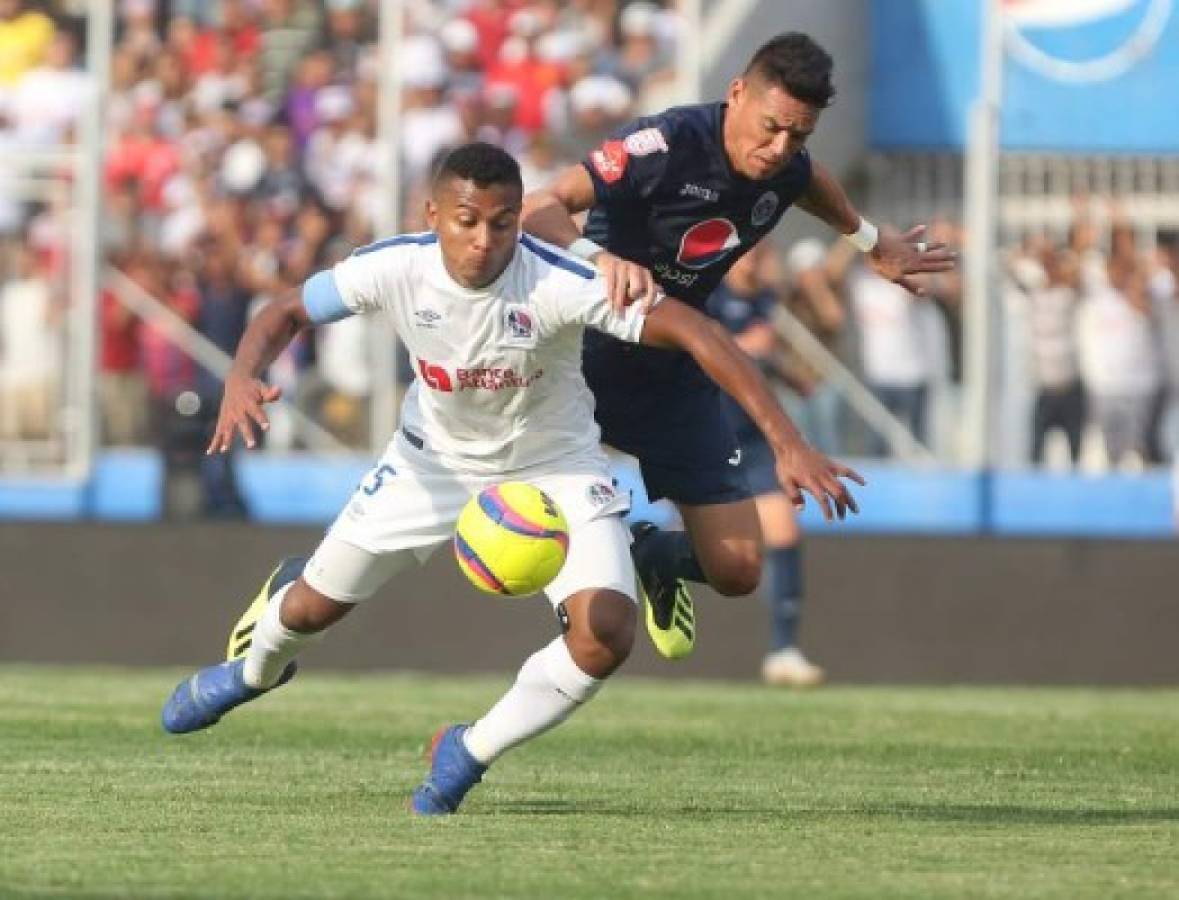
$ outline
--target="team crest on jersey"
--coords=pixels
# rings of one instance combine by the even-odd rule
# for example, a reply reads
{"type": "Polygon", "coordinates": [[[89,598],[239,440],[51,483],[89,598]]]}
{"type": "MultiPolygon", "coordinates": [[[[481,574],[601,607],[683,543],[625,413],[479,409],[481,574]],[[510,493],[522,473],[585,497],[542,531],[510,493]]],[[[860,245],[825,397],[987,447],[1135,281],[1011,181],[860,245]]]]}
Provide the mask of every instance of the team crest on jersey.
{"type": "Polygon", "coordinates": [[[721,260],[741,244],[737,228],[729,219],[717,218],[697,223],[689,228],[683,236],[677,257],[678,264],[686,268],[696,270],[705,268],[721,260]]]}
{"type": "Polygon", "coordinates": [[[510,346],[531,347],[535,345],[537,335],[535,321],[532,313],[523,305],[506,305],[504,312],[504,332],[503,343],[510,346]]]}
{"type": "Polygon", "coordinates": [[[628,154],[637,157],[641,157],[658,152],[668,152],[668,146],[662,134],[658,128],[647,128],[635,132],[627,136],[623,141],[623,145],[628,154]]]}
{"type": "Polygon", "coordinates": [[[603,482],[594,482],[587,489],[587,496],[589,501],[593,506],[598,507],[604,506],[615,498],[616,494],[614,488],[603,482]]]}
{"type": "Polygon", "coordinates": [[[608,141],[590,154],[590,161],[597,174],[608,184],[613,184],[623,177],[628,158],[628,151],[622,141],[608,141]]]}
{"type": "Polygon", "coordinates": [[[751,217],[751,222],[754,228],[761,228],[771,219],[779,204],[779,197],[774,191],[767,191],[758,198],[753,207],[751,217]]]}

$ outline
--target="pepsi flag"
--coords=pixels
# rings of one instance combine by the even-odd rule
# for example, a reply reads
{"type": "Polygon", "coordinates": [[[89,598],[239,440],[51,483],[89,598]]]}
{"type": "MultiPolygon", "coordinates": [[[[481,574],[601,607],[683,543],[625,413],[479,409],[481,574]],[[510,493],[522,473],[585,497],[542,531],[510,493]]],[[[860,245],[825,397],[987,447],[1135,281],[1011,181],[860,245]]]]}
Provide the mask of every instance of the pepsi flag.
{"type": "MultiPolygon", "coordinates": [[[[1000,140],[1006,150],[1093,153],[1179,153],[1179,119],[1171,95],[1179,80],[1179,0],[997,0],[1004,15],[1005,75],[1000,140]]],[[[979,93],[982,0],[873,0],[870,102],[870,141],[883,149],[960,149],[965,145],[969,108],[979,93]]]]}

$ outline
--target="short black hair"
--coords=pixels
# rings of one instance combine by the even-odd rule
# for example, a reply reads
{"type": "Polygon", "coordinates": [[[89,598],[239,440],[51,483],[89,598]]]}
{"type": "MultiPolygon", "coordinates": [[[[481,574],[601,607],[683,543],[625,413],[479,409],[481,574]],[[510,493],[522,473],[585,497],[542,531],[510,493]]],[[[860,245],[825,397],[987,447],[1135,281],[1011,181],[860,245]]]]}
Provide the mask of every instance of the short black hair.
{"type": "Polygon", "coordinates": [[[756,51],[744,73],[746,79],[759,79],[782,88],[794,98],[817,108],[827,108],[836,91],[831,83],[833,65],[832,56],[807,35],[797,32],[787,32],[772,38],[756,51]]]}
{"type": "Polygon", "coordinates": [[[435,187],[452,178],[473,181],[477,187],[484,188],[494,185],[509,185],[524,191],[520,168],[516,160],[500,147],[484,142],[472,142],[456,148],[445,154],[436,169],[434,180],[435,187]]]}

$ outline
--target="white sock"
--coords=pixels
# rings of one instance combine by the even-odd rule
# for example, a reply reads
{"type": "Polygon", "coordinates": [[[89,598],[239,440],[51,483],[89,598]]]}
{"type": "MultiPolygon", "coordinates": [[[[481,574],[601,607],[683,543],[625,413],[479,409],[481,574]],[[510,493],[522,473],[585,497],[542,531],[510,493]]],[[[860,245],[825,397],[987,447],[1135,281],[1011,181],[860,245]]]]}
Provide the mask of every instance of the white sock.
{"type": "Polygon", "coordinates": [[[281,589],[270,601],[255,627],[252,643],[246,655],[243,671],[243,682],[253,688],[270,688],[277,682],[286,666],[304,646],[320,637],[323,632],[307,634],[292,631],[282,624],[280,617],[280,609],[287,592],[294,582],[281,589]]]}
{"type": "Polygon", "coordinates": [[[588,675],[577,666],[570,654],[563,637],[558,638],[528,658],[520,669],[515,683],[495,706],[465,732],[464,740],[468,750],[481,763],[490,764],[505,751],[558,725],[580,706],[595,695],[604,681],[588,675]]]}

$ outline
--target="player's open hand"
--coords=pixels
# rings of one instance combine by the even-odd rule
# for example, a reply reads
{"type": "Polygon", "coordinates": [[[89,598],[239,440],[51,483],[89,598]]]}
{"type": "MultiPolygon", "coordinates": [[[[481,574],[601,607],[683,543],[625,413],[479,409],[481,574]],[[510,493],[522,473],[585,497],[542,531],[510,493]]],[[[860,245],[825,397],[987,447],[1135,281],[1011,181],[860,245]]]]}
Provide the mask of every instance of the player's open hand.
{"type": "Polygon", "coordinates": [[[957,262],[957,253],[940,242],[929,243],[922,239],[927,227],[919,224],[905,233],[899,233],[887,228],[881,228],[876,246],[868,255],[869,263],[878,274],[918,295],[922,295],[926,292],[914,275],[943,272],[953,269],[957,262]]]}
{"type": "Polygon", "coordinates": [[[854,470],[830,459],[804,442],[799,444],[778,455],[776,466],[779,481],[793,505],[800,509],[805,505],[804,492],[810,493],[820,506],[825,520],[831,521],[834,515],[843,520],[849,511],[853,513],[859,512],[856,502],[843,478],[864,486],[866,480],[854,470]]]}
{"type": "Polygon", "coordinates": [[[634,303],[638,303],[645,313],[656,302],[659,290],[650,271],[641,265],[621,258],[605,250],[593,257],[593,262],[603,276],[606,284],[607,294],[611,306],[616,312],[621,312],[634,303]]]}
{"type": "Polygon", "coordinates": [[[269,420],[264,408],[264,404],[277,401],[281,396],[281,388],[269,385],[256,378],[244,378],[231,375],[225,382],[224,393],[215,430],[205,454],[225,453],[230,450],[236,433],[240,435],[247,448],[254,448],[257,442],[255,426],[265,432],[269,427],[269,420]]]}

